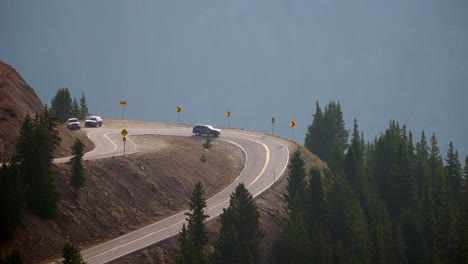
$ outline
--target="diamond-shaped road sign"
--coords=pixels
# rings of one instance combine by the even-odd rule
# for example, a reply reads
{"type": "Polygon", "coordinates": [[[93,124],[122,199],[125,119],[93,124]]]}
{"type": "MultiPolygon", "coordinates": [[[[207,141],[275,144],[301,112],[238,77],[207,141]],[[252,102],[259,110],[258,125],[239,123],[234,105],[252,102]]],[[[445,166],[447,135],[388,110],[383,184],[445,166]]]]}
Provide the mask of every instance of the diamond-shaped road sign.
{"type": "Polygon", "coordinates": [[[122,136],[125,137],[126,137],[126,136],[128,133],[129,132],[125,129],[124,128],[121,132],[122,136]]]}

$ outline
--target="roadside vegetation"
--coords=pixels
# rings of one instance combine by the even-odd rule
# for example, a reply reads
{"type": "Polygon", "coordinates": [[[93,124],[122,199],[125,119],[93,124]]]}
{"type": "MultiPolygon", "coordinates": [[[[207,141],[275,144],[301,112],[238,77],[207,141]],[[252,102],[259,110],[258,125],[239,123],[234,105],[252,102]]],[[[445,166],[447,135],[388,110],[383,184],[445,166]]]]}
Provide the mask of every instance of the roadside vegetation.
{"type": "Polygon", "coordinates": [[[57,115],[61,122],[65,122],[68,118],[75,117],[80,120],[84,119],[89,115],[87,103],[86,99],[83,92],[78,104],[78,102],[76,99],[71,97],[69,89],[66,87],[62,88],[59,88],[56,94],[51,101],[51,110],[57,115]]]}
{"type": "Polygon", "coordinates": [[[330,182],[324,186],[318,171],[314,169],[307,175],[298,152],[294,153],[290,163],[286,198],[288,218],[283,231],[275,243],[271,261],[277,263],[468,263],[468,156],[463,169],[457,152],[451,142],[444,160],[441,155],[436,137],[433,133],[428,143],[424,130],[421,134],[419,142],[413,144],[413,134],[395,121],[391,121],[387,130],[373,141],[365,143],[363,133],[359,131],[356,119],[349,146],[339,103],[330,102],[323,113],[317,101],[315,114],[305,140],[305,146],[329,164],[329,170],[324,172],[330,182]]]}

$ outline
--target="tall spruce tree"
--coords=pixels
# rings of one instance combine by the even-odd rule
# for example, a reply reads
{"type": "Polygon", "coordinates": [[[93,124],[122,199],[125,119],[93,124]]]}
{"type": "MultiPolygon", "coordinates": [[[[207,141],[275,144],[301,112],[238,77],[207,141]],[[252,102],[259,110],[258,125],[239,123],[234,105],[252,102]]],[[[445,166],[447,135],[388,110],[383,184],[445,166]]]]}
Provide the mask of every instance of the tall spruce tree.
{"type": "Polygon", "coordinates": [[[462,214],[462,209],[461,207],[463,203],[462,184],[463,172],[461,164],[459,160],[458,152],[454,149],[452,141],[450,142],[446,158],[446,164],[444,168],[445,176],[448,182],[449,202],[449,209],[448,214],[450,225],[448,236],[449,245],[448,250],[449,261],[452,263],[456,263],[457,257],[462,254],[458,252],[463,243],[460,239],[463,231],[462,221],[463,223],[462,214]]]}
{"type": "Polygon", "coordinates": [[[344,162],[344,172],[352,188],[355,192],[364,211],[366,215],[368,220],[370,220],[371,200],[371,191],[367,176],[365,173],[364,160],[364,150],[361,142],[360,135],[356,119],[354,121],[354,126],[352,138],[351,145],[348,149],[344,162]]]}
{"type": "Polygon", "coordinates": [[[80,111],[78,103],[76,99],[77,98],[73,98],[73,100],[71,104],[70,111],[70,117],[78,117],[80,113],[80,111]]]}
{"type": "Polygon", "coordinates": [[[70,93],[70,92],[67,87],[63,87],[65,88],[59,88],[55,96],[52,98],[51,103],[51,110],[59,117],[62,122],[66,121],[70,116],[72,109],[72,99],[70,93]]]}
{"type": "Polygon", "coordinates": [[[205,215],[206,201],[204,197],[205,192],[204,188],[199,181],[195,186],[193,193],[189,202],[189,211],[185,214],[187,217],[186,219],[188,223],[187,228],[188,239],[190,242],[193,254],[191,255],[192,259],[185,259],[186,263],[206,263],[207,259],[204,248],[208,240],[207,232],[205,226],[205,220],[210,216],[206,214],[205,215]]]}
{"type": "Polygon", "coordinates": [[[179,249],[180,253],[176,258],[176,263],[178,264],[182,264],[189,263],[185,260],[189,260],[193,259],[192,255],[193,251],[192,247],[191,242],[189,239],[185,223],[183,223],[183,225],[182,229],[179,233],[178,239],[179,243],[179,249]]]}
{"type": "Polygon", "coordinates": [[[421,225],[425,239],[426,246],[428,253],[428,263],[434,263],[434,249],[435,227],[434,215],[433,184],[429,168],[429,149],[424,130],[422,133],[420,142],[416,143],[415,168],[415,179],[420,190],[419,194],[421,203],[421,218],[422,222],[421,225]]]}
{"type": "Polygon", "coordinates": [[[462,183],[462,190],[463,188],[462,195],[463,195],[462,200],[461,210],[460,217],[460,228],[459,232],[460,236],[460,242],[457,249],[457,254],[456,263],[468,263],[468,155],[465,159],[464,171],[464,175],[462,183]]]}
{"type": "Polygon", "coordinates": [[[426,246],[424,239],[423,231],[420,224],[419,217],[414,213],[409,210],[406,210],[402,213],[400,227],[405,242],[406,248],[406,252],[408,263],[419,263],[423,264],[428,263],[428,254],[426,246]]]}
{"type": "Polygon", "coordinates": [[[434,188],[434,195],[433,199],[434,203],[434,225],[435,231],[434,246],[435,262],[448,262],[453,251],[453,248],[451,248],[453,235],[455,233],[454,226],[453,204],[451,199],[449,181],[444,172],[443,163],[435,134],[433,134],[431,138],[431,148],[429,160],[429,166],[434,188]]]}
{"type": "Polygon", "coordinates": [[[0,240],[7,239],[12,237],[16,228],[20,225],[22,210],[24,207],[23,191],[21,187],[20,179],[15,164],[7,165],[4,161],[0,169],[0,210],[2,213],[2,217],[0,217],[0,240]]]}
{"type": "Polygon", "coordinates": [[[322,143],[320,139],[320,137],[323,133],[322,134],[322,129],[323,113],[318,100],[316,103],[316,111],[314,115],[313,116],[312,124],[308,127],[308,130],[306,134],[305,141],[304,145],[307,149],[316,154],[320,157],[321,156],[323,152],[323,148],[322,143]]]}
{"type": "Polygon", "coordinates": [[[331,157],[334,143],[336,138],[337,138],[341,148],[343,150],[347,149],[347,144],[349,133],[350,131],[346,130],[340,103],[332,101],[327,105],[326,104],[324,113],[322,113],[318,100],[316,103],[316,112],[313,117],[314,117],[312,124],[308,127],[308,131],[306,135],[304,146],[309,150],[317,155],[321,160],[328,161],[331,157]]]}
{"type": "Polygon", "coordinates": [[[214,263],[258,263],[258,259],[260,255],[259,243],[264,234],[260,224],[260,214],[256,205],[253,197],[241,182],[231,195],[229,208],[223,210],[221,217],[221,228],[213,257],[214,263]]]}
{"type": "Polygon", "coordinates": [[[79,248],[68,241],[66,241],[63,245],[62,252],[63,262],[61,263],[66,264],[84,264],[86,263],[83,259],[80,253],[79,248]]]}
{"type": "Polygon", "coordinates": [[[55,177],[52,170],[53,154],[55,149],[61,140],[57,130],[57,122],[46,107],[43,113],[37,114],[33,121],[29,116],[26,116],[21,127],[20,136],[16,146],[16,152],[12,161],[18,169],[25,195],[26,206],[39,216],[43,218],[51,218],[55,217],[59,195],[56,189],[55,181],[55,177]]]}
{"type": "Polygon", "coordinates": [[[82,143],[80,139],[76,139],[72,147],[72,153],[73,157],[70,160],[71,171],[72,173],[71,180],[71,184],[75,189],[75,191],[84,186],[85,180],[83,160],[84,152],[85,145],[82,143]]]}
{"type": "Polygon", "coordinates": [[[327,163],[329,168],[336,174],[337,174],[342,170],[344,165],[345,157],[344,153],[338,138],[336,138],[333,147],[330,159],[327,163]]]}
{"type": "Polygon", "coordinates": [[[290,216],[287,224],[281,235],[279,237],[275,242],[273,248],[273,256],[272,263],[294,263],[298,264],[303,263],[309,263],[312,258],[311,250],[312,246],[308,238],[307,230],[304,221],[304,215],[300,212],[290,216]]]}
{"type": "Polygon", "coordinates": [[[305,212],[306,190],[306,176],[305,165],[304,161],[301,157],[299,149],[297,149],[293,154],[288,165],[288,176],[287,180],[288,184],[286,188],[287,188],[287,193],[285,197],[288,205],[287,204],[289,214],[300,212],[298,211],[305,212]]]}
{"type": "Polygon", "coordinates": [[[344,175],[340,174],[335,180],[329,188],[327,192],[327,200],[330,212],[329,213],[328,224],[329,224],[332,243],[336,245],[341,244],[343,250],[335,248],[334,253],[335,257],[340,256],[342,252],[351,263],[369,263],[370,259],[370,253],[368,249],[368,242],[367,223],[362,209],[356,196],[344,175]]]}
{"type": "Polygon", "coordinates": [[[309,238],[312,239],[314,226],[319,225],[323,226],[325,223],[327,215],[327,206],[325,202],[324,191],[323,187],[319,168],[315,167],[310,170],[309,177],[310,177],[309,184],[307,190],[307,202],[306,204],[308,207],[306,211],[307,213],[307,222],[309,234],[309,238]]]}
{"type": "Polygon", "coordinates": [[[461,164],[459,160],[458,152],[455,150],[452,142],[450,142],[449,147],[447,153],[446,161],[445,172],[448,178],[449,182],[450,191],[452,195],[452,198],[456,204],[459,204],[462,196],[462,181],[463,173],[461,164]]]}
{"type": "Polygon", "coordinates": [[[84,93],[82,93],[82,95],[80,99],[80,104],[78,118],[81,119],[85,119],[89,114],[88,106],[87,105],[87,101],[84,95],[84,93]]]}

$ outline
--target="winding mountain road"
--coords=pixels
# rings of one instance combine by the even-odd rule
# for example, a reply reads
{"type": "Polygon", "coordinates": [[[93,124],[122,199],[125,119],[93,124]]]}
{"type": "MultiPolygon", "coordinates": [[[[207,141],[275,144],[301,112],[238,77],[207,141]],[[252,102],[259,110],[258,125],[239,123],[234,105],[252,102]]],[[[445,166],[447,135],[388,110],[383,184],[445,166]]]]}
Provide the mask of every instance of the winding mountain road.
{"type": "MultiPolygon", "coordinates": [[[[231,129],[224,129],[220,137],[214,140],[224,140],[241,148],[246,155],[245,166],[241,173],[230,185],[220,192],[207,200],[207,212],[211,219],[221,214],[223,209],[229,206],[229,197],[239,183],[244,183],[253,196],[257,196],[267,189],[280,177],[285,173],[289,159],[289,142],[278,137],[256,132],[231,129]]],[[[99,263],[106,263],[156,243],[177,234],[181,229],[186,217],[183,211],[167,218],[122,236],[83,251],[82,255],[85,261],[90,264],[99,263]]],[[[123,142],[120,133],[124,127],[116,125],[110,127],[104,127],[93,129],[86,129],[88,136],[95,144],[96,148],[92,151],[85,154],[84,159],[95,159],[123,155],[123,142]]],[[[143,134],[153,134],[192,137],[191,127],[174,125],[168,125],[162,126],[157,123],[148,123],[143,125],[137,125],[133,127],[125,127],[129,133],[125,149],[127,154],[138,152],[138,145],[131,140],[132,135],[143,134]]],[[[56,163],[67,162],[69,158],[55,159],[56,163]]]]}

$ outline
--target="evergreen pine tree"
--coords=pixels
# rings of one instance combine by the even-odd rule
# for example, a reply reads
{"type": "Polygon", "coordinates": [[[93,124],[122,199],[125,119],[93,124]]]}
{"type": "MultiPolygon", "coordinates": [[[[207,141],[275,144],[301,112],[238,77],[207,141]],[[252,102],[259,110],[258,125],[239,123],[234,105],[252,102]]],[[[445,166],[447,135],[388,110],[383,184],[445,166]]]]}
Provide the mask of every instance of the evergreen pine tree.
{"type": "Polygon", "coordinates": [[[84,93],[82,93],[82,95],[80,99],[79,111],[78,118],[81,119],[85,119],[89,114],[89,112],[86,99],[84,95],[84,93]]]}
{"type": "Polygon", "coordinates": [[[316,103],[316,111],[314,115],[313,114],[313,119],[312,123],[308,128],[305,139],[305,143],[304,144],[305,148],[321,157],[323,152],[323,147],[320,138],[322,134],[322,130],[323,114],[321,108],[319,104],[319,100],[316,103]]]}
{"type": "Polygon", "coordinates": [[[305,212],[305,205],[306,193],[305,182],[306,176],[305,165],[304,161],[301,157],[300,151],[296,150],[293,154],[288,165],[288,174],[287,183],[288,181],[287,189],[287,193],[285,197],[288,204],[288,210],[289,214],[294,213],[300,211],[305,212]]]}
{"type": "Polygon", "coordinates": [[[429,149],[424,130],[422,133],[420,142],[416,143],[415,152],[414,172],[416,183],[419,188],[419,195],[421,203],[421,226],[425,238],[426,246],[428,253],[428,263],[434,263],[433,254],[435,231],[433,189],[432,177],[430,176],[429,163],[429,149]]]}
{"type": "Polygon", "coordinates": [[[302,213],[297,213],[299,214],[290,215],[289,220],[283,232],[274,244],[273,249],[273,263],[294,263],[298,264],[303,263],[309,263],[312,258],[311,250],[312,246],[308,239],[307,230],[304,223],[303,219],[304,217],[302,213]]]}
{"type": "Polygon", "coordinates": [[[415,214],[410,212],[409,210],[406,210],[402,213],[400,227],[405,242],[406,248],[406,252],[408,263],[419,263],[423,264],[428,263],[428,254],[425,241],[424,240],[423,232],[421,227],[420,222],[415,214]]]}
{"type": "Polygon", "coordinates": [[[316,103],[316,111],[313,117],[312,123],[308,128],[305,140],[304,145],[308,150],[316,154],[321,160],[327,161],[330,159],[335,139],[338,138],[338,141],[342,150],[347,149],[347,143],[349,134],[349,130],[346,130],[340,103],[336,103],[332,101],[327,105],[325,107],[325,112],[323,113],[321,109],[318,100],[316,103]]]}
{"type": "Polygon", "coordinates": [[[229,207],[223,210],[221,217],[221,224],[222,224],[218,238],[218,242],[215,247],[214,260],[215,263],[241,263],[248,260],[248,263],[258,263],[258,258],[260,254],[259,249],[259,240],[263,237],[264,233],[260,225],[260,214],[254,200],[252,195],[248,191],[242,183],[236,187],[235,191],[231,194],[229,207]]]}
{"type": "Polygon", "coordinates": [[[462,178],[463,173],[460,161],[459,162],[458,152],[455,150],[452,142],[450,142],[449,147],[447,152],[446,165],[444,169],[449,181],[449,185],[452,198],[454,202],[458,204],[462,195],[461,186],[462,188],[462,178]]]}
{"type": "Polygon", "coordinates": [[[51,103],[51,110],[59,117],[62,122],[66,121],[70,116],[72,108],[72,99],[70,93],[70,92],[67,87],[63,87],[65,88],[59,88],[55,96],[52,98],[51,103]]]}
{"type": "Polygon", "coordinates": [[[462,183],[462,202],[460,211],[460,228],[459,232],[460,236],[460,242],[457,248],[457,253],[455,261],[457,263],[468,263],[468,179],[468,155],[465,159],[464,173],[464,177],[462,183]]]}
{"type": "Polygon", "coordinates": [[[401,232],[399,223],[395,221],[393,221],[394,236],[395,236],[393,243],[392,250],[394,252],[394,256],[396,260],[396,263],[400,264],[405,264],[409,263],[408,260],[406,253],[406,249],[407,245],[405,243],[403,236],[401,232]]]}
{"type": "Polygon", "coordinates": [[[62,250],[63,264],[84,264],[86,263],[83,259],[81,255],[78,247],[67,241],[66,241],[63,246],[62,250]]]}
{"type": "Polygon", "coordinates": [[[310,238],[310,242],[309,242],[311,246],[310,259],[314,261],[314,263],[321,263],[323,264],[332,263],[333,257],[332,246],[330,240],[330,236],[325,225],[316,222],[313,226],[312,231],[310,238]]]}
{"type": "Polygon", "coordinates": [[[180,254],[176,257],[176,263],[180,264],[184,264],[188,262],[185,260],[191,260],[193,259],[192,254],[193,251],[190,239],[189,239],[185,223],[183,223],[183,225],[182,229],[179,233],[178,239],[179,243],[180,254]]]}
{"type": "Polygon", "coordinates": [[[234,211],[232,210],[223,209],[223,213],[220,215],[220,219],[221,225],[220,230],[218,234],[218,243],[215,244],[215,251],[212,257],[212,262],[221,264],[228,263],[235,263],[235,257],[234,252],[237,250],[240,243],[237,231],[235,228],[233,221],[235,217],[234,215],[234,211]]]}
{"type": "Polygon", "coordinates": [[[328,222],[330,229],[329,231],[332,239],[332,243],[337,244],[338,241],[342,246],[342,250],[335,251],[334,255],[337,256],[338,252],[344,253],[352,263],[369,263],[370,259],[370,255],[367,244],[368,244],[367,223],[362,209],[357,198],[344,175],[340,174],[335,180],[329,188],[327,192],[327,200],[330,212],[328,222]]]}
{"type": "Polygon", "coordinates": [[[204,197],[205,191],[201,183],[199,181],[196,185],[191,197],[189,204],[189,211],[185,214],[187,217],[186,219],[188,223],[187,230],[188,238],[191,244],[193,254],[192,255],[192,259],[185,259],[186,263],[206,263],[207,259],[204,251],[204,247],[208,241],[208,237],[207,232],[205,226],[205,221],[209,216],[205,212],[206,205],[206,201],[204,197]]]}
{"type": "Polygon", "coordinates": [[[312,239],[313,233],[314,225],[324,225],[327,215],[327,207],[325,201],[324,192],[321,178],[320,171],[316,166],[310,170],[309,177],[310,177],[308,189],[307,188],[308,194],[308,201],[306,204],[308,205],[307,212],[308,220],[307,222],[309,234],[309,238],[312,239]]]}
{"type": "Polygon", "coordinates": [[[80,111],[78,103],[76,99],[77,98],[74,98],[71,104],[70,111],[70,117],[78,117],[80,113],[80,111]]]}
{"type": "Polygon", "coordinates": [[[433,182],[433,189],[434,195],[433,199],[434,203],[434,226],[435,230],[434,247],[435,262],[447,262],[453,250],[451,246],[452,237],[456,230],[453,230],[454,216],[451,212],[453,212],[453,206],[450,193],[449,181],[444,172],[443,164],[439,149],[437,140],[434,133],[431,138],[431,147],[429,161],[429,166],[431,178],[433,182]]]}
{"type": "Polygon", "coordinates": [[[11,238],[13,236],[14,232],[20,223],[22,210],[24,206],[23,191],[21,187],[20,180],[15,164],[7,165],[4,161],[0,169],[0,210],[2,213],[2,217],[0,217],[0,240],[11,238]]]}
{"type": "Polygon", "coordinates": [[[84,150],[84,145],[81,141],[80,139],[76,139],[73,146],[72,147],[72,153],[73,157],[70,160],[70,164],[72,172],[71,180],[71,184],[75,189],[75,191],[84,186],[85,179],[83,162],[84,150]]]}
{"type": "Polygon", "coordinates": [[[28,115],[25,118],[22,125],[18,142],[16,146],[16,153],[12,161],[18,169],[25,195],[25,200],[27,207],[40,217],[47,218],[53,218],[56,212],[57,202],[59,198],[59,194],[56,189],[55,182],[55,177],[52,170],[53,154],[61,139],[60,138],[57,129],[57,122],[51,115],[47,107],[44,112],[38,115],[32,121],[28,115]]]}
{"type": "Polygon", "coordinates": [[[336,174],[337,174],[343,169],[345,157],[344,153],[338,138],[336,138],[333,147],[330,159],[327,163],[328,167],[336,174]]]}
{"type": "Polygon", "coordinates": [[[404,209],[408,209],[414,211],[419,212],[419,204],[417,188],[416,183],[414,178],[412,162],[411,157],[407,148],[404,143],[400,141],[398,148],[397,157],[398,163],[398,168],[394,176],[396,185],[399,190],[400,199],[397,205],[397,210],[401,213],[404,209]]]}

